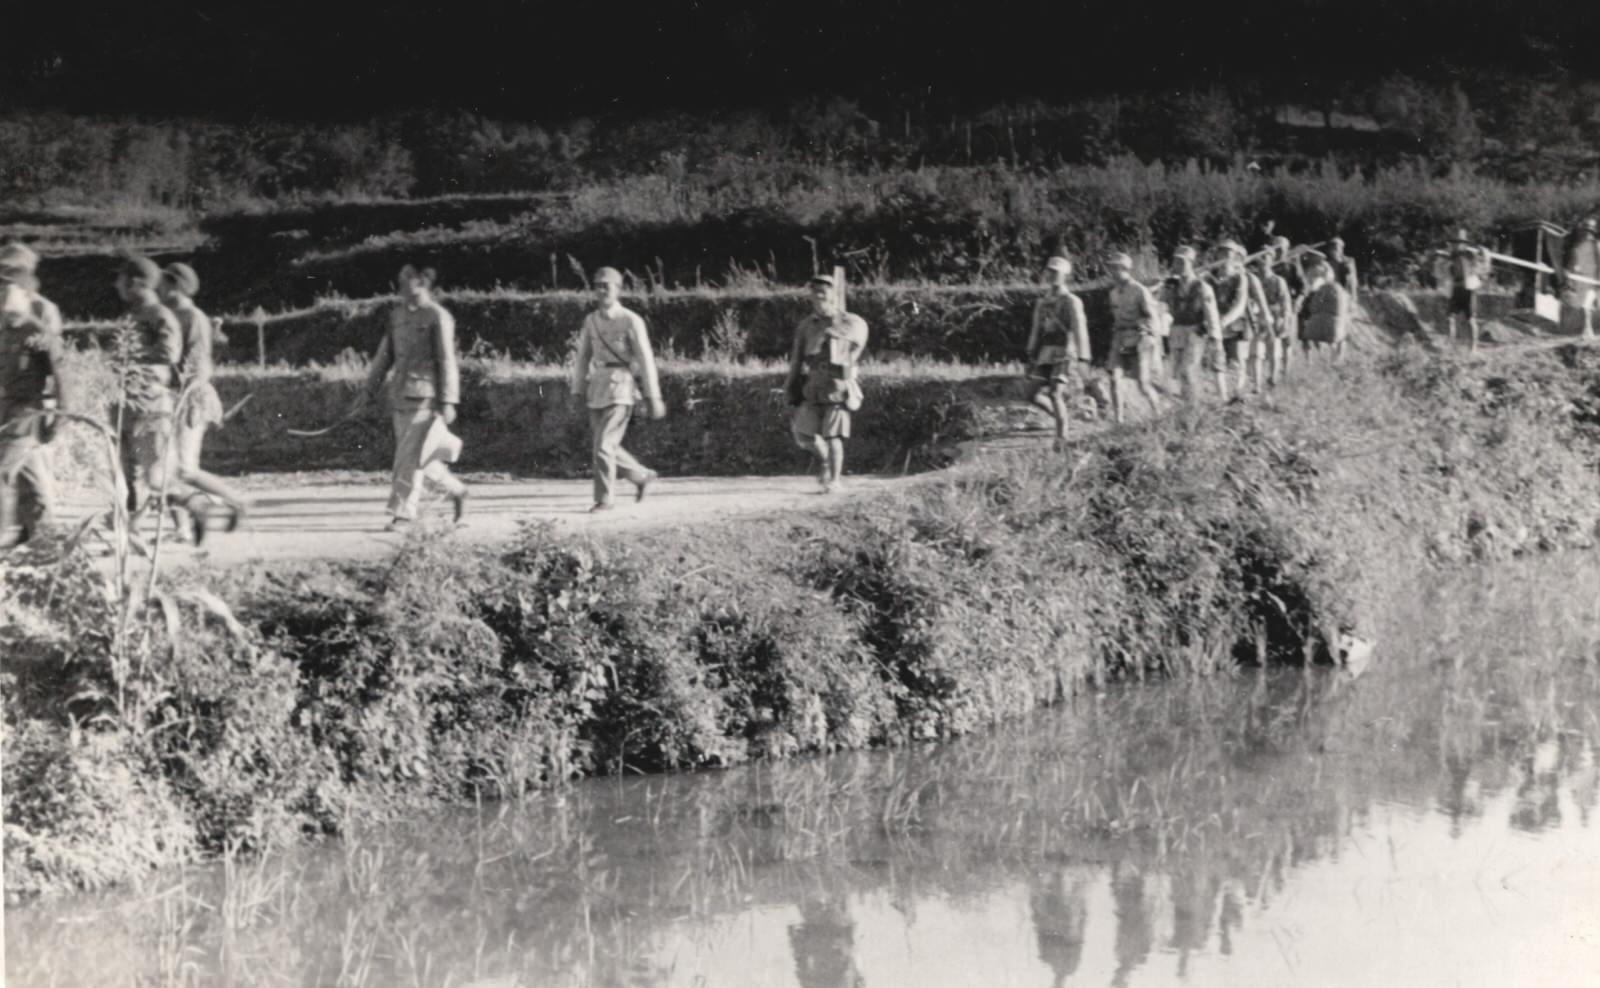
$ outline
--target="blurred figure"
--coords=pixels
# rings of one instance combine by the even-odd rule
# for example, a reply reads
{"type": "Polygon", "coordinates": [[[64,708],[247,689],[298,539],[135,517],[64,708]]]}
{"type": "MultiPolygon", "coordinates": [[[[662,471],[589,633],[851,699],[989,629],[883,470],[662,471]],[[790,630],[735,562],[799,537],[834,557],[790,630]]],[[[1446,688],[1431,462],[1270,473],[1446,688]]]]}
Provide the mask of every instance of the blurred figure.
{"type": "Polygon", "coordinates": [[[236,530],[247,510],[246,499],[218,477],[200,468],[201,450],[207,428],[223,423],[222,402],[213,384],[215,331],[210,319],[192,300],[199,289],[198,275],[188,264],[176,263],[163,270],[158,294],[179,321],[185,343],[180,368],[181,406],[177,409],[175,438],[177,479],[191,489],[183,499],[186,514],[194,519],[193,541],[198,545],[204,540],[210,498],[220,501],[230,509],[227,531],[236,530]]]}
{"type": "Polygon", "coordinates": [[[1224,402],[1228,398],[1220,320],[1216,297],[1212,286],[1196,272],[1197,253],[1191,246],[1178,247],[1172,258],[1173,275],[1165,283],[1165,302],[1174,322],[1169,336],[1175,373],[1179,380],[1183,399],[1192,402],[1197,398],[1197,381],[1203,360],[1208,350],[1213,356],[1215,378],[1219,396],[1224,402]]]}
{"type": "MultiPolygon", "coordinates": [[[[162,509],[154,499],[168,487],[173,463],[173,433],[178,380],[177,371],[183,355],[183,332],[176,315],[160,302],[157,291],[161,278],[160,268],[147,257],[132,256],[123,263],[114,286],[127,307],[126,318],[131,324],[125,381],[119,407],[122,469],[126,483],[131,527],[148,508],[162,509]]],[[[191,528],[203,523],[203,519],[195,519],[191,528]]]]}
{"type": "Polygon", "coordinates": [[[1566,246],[1557,283],[1562,284],[1566,303],[1577,310],[1581,319],[1581,336],[1586,339],[1593,339],[1595,335],[1594,322],[1596,310],[1600,308],[1600,286],[1573,280],[1569,275],[1576,275],[1591,282],[1600,281],[1600,239],[1596,239],[1600,221],[1593,216],[1582,221],[1566,246]]]}
{"type": "Polygon", "coordinates": [[[1457,326],[1464,321],[1470,352],[1477,352],[1479,331],[1477,295],[1490,271],[1490,261],[1485,250],[1471,243],[1466,230],[1462,229],[1458,233],[1450,254],[1449,267],[1451,286],[1447,315],[1450,337],[1453,342],[1457,336],[1457,326]]]}
{"type": "Polygon", "coordinates": [[[1124,372],[1131,372],[1135,377],[1140,391],[1157,414],[1164,406],[1153,385],[1153,377],[1159,357],[1160,340],[1157,323],[1159,317],[1154,300],[1148,288],[1133,278],[1131,256],[1118,252],[1108,259],[1113,281],[1110,293],[1110,303],[1114,320],[1111,352],[1108,358],[1111,380],[1110,386],[1114,418],[1119,424],[1124,421],[1124,402],[1121,385],[1124,372]]]}
{"type": "Polygon", "coordinates": [[[1244,266],[1245,250],[1237,241],[1225,240],[1215,250],[1215,260],[1218,266],[1210,278],[1219,314],[1220,330],[1223,346],[1219,365],[1236,378],[1235,395],[1241,395],[1252,348],[1251,306],[1257,300],[1251,277],[1244,266]]]}
{"type": "Polygon", "coordinates": [[[658,420],[665,415],[653,353],[643,318],[620,304],[622,273],[608,266],[597,270],[594,280],[600,304],[586,316],[579,333],[577,360],[572,387],[573,395],[587,402],[591,427],[594,501],[591,513],[613,509],[613,493],[618,473],[635,485],[635,501],[642,501],[657,475],[621,447],[636,401],[648,400],[651,417],[658,420]],[[644,380],[642,393],[633,367],[639,367],[644,380]]]}
{"type": "Polygon", "coordinates": [[[1347,292],[1335,279],[1333,270],[1324,256],[1316,252],[1310,252],[1305,263],[1309,291],[1302,301],[1298,318],[1302,344],[1308,354],[1316,350],[1329,352],[1335,361],[1342,358],[1351,318],[1351,301],[1347,292]]]}
{"type": "Polygon", "coordinates": [[[1274,260],[1281,249],[1275,244],[1271,251],[1258,257],[1254,274],[1263,293],[1263,327],[1255,343],[1258,356],[1257,373],[1264,362],[1266,383],[1275,387],[1283,377],[1286,369],[1286,354],[1295,335],[1295,305],[1291,289],[1286,279],[1274,271],[1274,260]]]}
{"type": "Polygon", "coordinates": [[[1329,267],[1335,282],[1343,288],[1353,305],[1358,299],[1359,282],[1356,262],[1345,253],[1345,242],[1341,237],[1335,236],[1328,241],[1329,249],[1327,259],[1329,267]]]}
{"type": "Polygon", "coordinates": [[[62,397],[68,386],[64,365],[60,310],[38,292],[35,273],[39,257],[30,249],[17,243],[0,247],[0,551],[31,540],[54,524],[54,477],[47,447],[56,434],[56,419],[49,414],[52,402],[67,404],[62,397]]]}

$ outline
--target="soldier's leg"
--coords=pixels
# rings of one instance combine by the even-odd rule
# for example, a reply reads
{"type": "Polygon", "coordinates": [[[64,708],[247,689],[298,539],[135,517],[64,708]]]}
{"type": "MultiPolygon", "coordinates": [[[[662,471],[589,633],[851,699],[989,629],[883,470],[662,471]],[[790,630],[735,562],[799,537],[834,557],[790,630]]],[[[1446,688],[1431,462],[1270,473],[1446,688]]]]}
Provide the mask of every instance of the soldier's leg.
{"type": "Polygon", "coordinates": [[[1160,339],[1144,338],[1140,343],[1134,354],[1136,379],[1141,393],[1151,407],[1152,413],[1159,414],[1163,409],[1165,404],[1161,399],[1155,386],[1155,377],[1160,364],[1160,339]]]}
{"type": "Polygon", "coordinates": [[[804,403],[795,409],[791,427],[791,434],[797,446],[811,453],[816,460],[819,483],[826,483],[829,475],[829,450],[827,440],[821,436],[821,416],[819,406],[809,403],[804,403]]]}
{"type": "Polygon", "coordinates": [[[28,456],[33,439],[0,438],[0,549],[10,548],[23,539],[23,523],[20,515],[21,501],[22,468],[28,456]]]}
{"type": "Polygon", "coordinates": [[[422,449],[432,417],[432,410],[426,402],[408,401],[393,404],[391,417],[395,440],[395,447],[391,483],[391,491],[386,510],[397,521],[406,522],[415,520],[422,489],[423,470],[421,462],[422,449]]]}
{"type": "Polygon", "coordinates": [[[1070,409],[1068,397],[1070,382],[1057,380],[1049,390],[1048,398],[1054,425],[1054,435],[1058,449],[1065,445],[1068,435],[1070,419],[1070,409]]]}
{"type": "Polygon", "coordinates": [[[617,432],[615,445],[611,448],[611,455],[616,473],[624,479],[637,486],[648,482],[656,476],[655,472],[644,465],[621,445],[628,421],[631,420],[632,405],[624,406],[626,416],[617,432]]]}
{"type": "Polygon", "coordinates": [[[185,485],[200,491],[240,512],[245,508],[246,500],[243,494],[216,475],[202,469],[200,465],[201,449],[206,429],[204,425],[180,427],[175,438],[179,480],[185,485]]]}
{"type": "Polygon", "coordinates": [[[827,439],[827,467],[828,483],[830,487],[835,486],[840,482],[844,466],[845,448],[845,438],[838,436],[827,439]]]}
{"type": "Polygon", "coordinates": [[[30,456],[24,460],[19,475],[19,517],[25,538],[31,538],[54,526],[56,494],[52,463],[49,448],[43,445],[37,445],[30,456]]]}
{"type": "Polygon", "coordinates": [[[1124,419],[1122,387],[1123,377],[1122,357],[1120,353],[1113,353],[1110,360],[1109,375],[1110,383],[1109,387],[1113,416],[1113,421],[1120,424],[1124,419]]]}

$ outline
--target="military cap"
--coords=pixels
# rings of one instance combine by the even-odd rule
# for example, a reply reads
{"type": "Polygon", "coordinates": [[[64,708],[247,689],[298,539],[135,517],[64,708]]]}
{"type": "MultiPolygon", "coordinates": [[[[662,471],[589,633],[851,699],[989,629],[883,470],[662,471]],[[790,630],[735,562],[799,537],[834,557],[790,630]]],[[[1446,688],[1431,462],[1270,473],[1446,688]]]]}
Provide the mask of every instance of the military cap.
{"type": "Polygon", "coordinates": [[[1302,256],[1303,264],[1307,266],[1327,265],[1327,256],[1321,252],[1313,249],[1305,252],[1302,256]]]}
{"type": "Polygon", "coordinates": [[[623,285],[623,277],[619,270],[612,267],[607,266],[597,269],[592,280],[597,284],[602,285],[611,284],[619,286],[623,285]]]}
{"type": "Polygon", "coordinates": [[[1238,241],[1231,239],[1226,239],[1218,243],[1217,249],[1241,255],[1248,254],[1245,249],[1238,241]]]}
{"type": "Polygon", "coordinates": [[[0,247],[0,268],[9,268],[16,269],[31,273],[36,270],[38,262],[38,255],[30,248],[20,243],[12,242],[0,247]]]}
{"type": "Polygon", "coordinates": [[[198,293],[199,287],[199,282],[197,274],[192,267],[179,261],[170,265],[162,271],[162,280],[184,295],[192,297],[198,293]]]}
{"type": "Polygon", "coordinates": [[[1344,246],[1345,242],[1341,236],[1334,236],[1327,242],[1331,245],[1344,246]]]}
{"type": "Polygon", "coordinates": [[[1133,260],[1129,254],[1121,252],[1110,254],[1107,260],[1108,266],[1114,269],[1126,269],[1131,270],[1133,266],[1133,260]]]}
{"type": "Polygon", "coordinates": [[[125,259],[121,268],[121,274],[150,288],[153,288],[160,282],[162,270],[150,259],[141,255],[132,255],[125,259]]]}
{"type": "Polygon", "coordinates": [[[1272,238],[1270,246],[1275,250],[1287,250],[1291,248],[1291,242],[1288,237],[1280,236],[1272,238]]]}
{"type": "Polygon", "coordinates": [[[810,286],[825,286],[831,288],[835,287],[835,282],[832,276],[828,274],[817,274],[812,277],[808,283],[810,286]]]}
{"type": "Polygon", "coordinates": [[[1056,255],[1049,258],[1045,266],[1047,271],[1055,271],[1070,272],[1072,269],[1072,263],[1069,258],[1061,255],[1056,255]]]}
{"type": "Polygon", "coordinates": [[[1592,216],[1584,219],[1580,224],[1580,228],[1594,233],[1600,227],[1600,220],[1592,216]]]}

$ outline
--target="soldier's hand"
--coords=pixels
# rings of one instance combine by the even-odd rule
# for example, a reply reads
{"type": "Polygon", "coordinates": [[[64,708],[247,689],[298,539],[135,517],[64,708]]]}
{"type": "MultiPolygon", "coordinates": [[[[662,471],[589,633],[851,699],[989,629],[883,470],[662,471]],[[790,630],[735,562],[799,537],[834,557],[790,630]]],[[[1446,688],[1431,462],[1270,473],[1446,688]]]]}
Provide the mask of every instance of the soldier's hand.
{"type": "Polygon", "coordinates": [[[457,417],[457,409],[455,404],[451,403],[442,403],[439,407],[439,415],[447,426],[454,424],[457,417]]]}
{"type": "Polygon", "coordinates": [[[663,401],[659,398],[649,400],[650,412],[652,419],[662,419],[666,413],[666,409],[663,401]]]}

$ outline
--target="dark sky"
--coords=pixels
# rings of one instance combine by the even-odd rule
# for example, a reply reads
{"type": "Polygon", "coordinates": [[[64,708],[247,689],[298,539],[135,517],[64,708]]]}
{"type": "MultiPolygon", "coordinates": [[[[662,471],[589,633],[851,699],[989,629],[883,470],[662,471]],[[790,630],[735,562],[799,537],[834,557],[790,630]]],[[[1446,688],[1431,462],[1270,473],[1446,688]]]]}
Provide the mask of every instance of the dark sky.
{"type": "Polygon", "coordinates": [[[1556,66],[1600,77],[1600,3],[1595,0],[1245,0],[1168,5],[1143,2],[1057,3],[820,0],[778,3],[721,0],[669,3],[408,2],[377,5],[289,0],[274,4],[18,0],[1,16],[0,100],[83,111],[345,118],[425,104],[467,107],[498,115],[547,119],[583,114],[783,105],[811,95],[848,95],[868,100],[919,93],[938,105],[976,105],[1014,97],[1059,98],[1135,88],[1184,88],[1249,77],[1272,82],[1357,80],[1397,68],[1420,73],[1556,66]]]}

